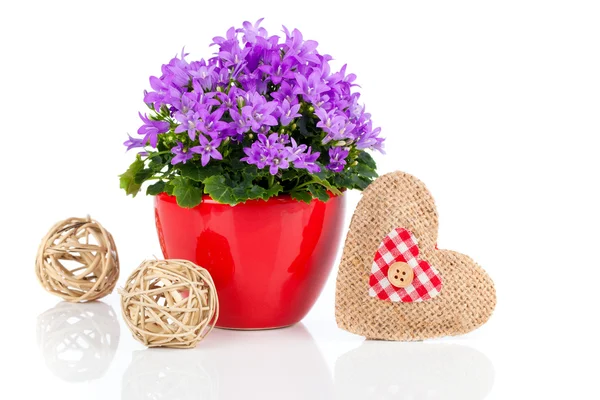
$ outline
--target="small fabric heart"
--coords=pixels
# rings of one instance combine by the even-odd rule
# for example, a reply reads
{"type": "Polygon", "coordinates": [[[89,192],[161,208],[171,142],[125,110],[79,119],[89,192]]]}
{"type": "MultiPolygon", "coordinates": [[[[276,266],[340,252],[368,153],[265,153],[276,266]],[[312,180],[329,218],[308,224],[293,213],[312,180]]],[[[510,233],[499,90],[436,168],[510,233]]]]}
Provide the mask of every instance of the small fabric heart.
{"type": "Polygon", "coordinates": [[[437,249],[438,217],[433,198],[423,183],[413,176],[400,172],[395,172],[379,177],[367,187],[354,213],[345,244],[336,282],[336,320],[340,328],[373,339],[412,341],[444,336],[464,334],[477,328],[487,321],[495,308],[496,298],[494,283],[484,270],[470,257],[454,251],[437,249]]]}
{"type": "Polygon", "coordinates": [[[396,228],[385,237],[378,248],[371,268],[369,296],[394,302],[418,302],[428,300],[438,295],[442,287],[442,281],[439,272],[427,262],[418,258],[419,250],[416,237],[411,232],[404,228],[396,228]],[[412,270],[408,272],[401,269],[394,271],[394,265],[399,263],[406,265],[412,270]]]}

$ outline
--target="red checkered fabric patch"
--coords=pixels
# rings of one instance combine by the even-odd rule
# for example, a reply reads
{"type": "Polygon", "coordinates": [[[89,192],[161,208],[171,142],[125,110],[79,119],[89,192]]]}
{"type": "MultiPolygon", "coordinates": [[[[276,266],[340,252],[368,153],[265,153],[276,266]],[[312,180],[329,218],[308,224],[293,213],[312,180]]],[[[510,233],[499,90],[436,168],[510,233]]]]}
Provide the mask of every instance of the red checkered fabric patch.
{"type": "Polygon", "coordinates": [[[430,299],[436,296],[440,293],[442,286],[441,276],[437,270],[427,262],[418,258],[419,252],[416,238],[409,230],[402,228],[397,228],[384,238],[377,251],[371,268],[369,296],[394,302],[418,302],[430,299]],[[411,284],[404,288],[399,288],[392,285],[388,278],[388,271],[391,265],[397,262],[405,262],[413,269],[414,278],[411,284]]]}

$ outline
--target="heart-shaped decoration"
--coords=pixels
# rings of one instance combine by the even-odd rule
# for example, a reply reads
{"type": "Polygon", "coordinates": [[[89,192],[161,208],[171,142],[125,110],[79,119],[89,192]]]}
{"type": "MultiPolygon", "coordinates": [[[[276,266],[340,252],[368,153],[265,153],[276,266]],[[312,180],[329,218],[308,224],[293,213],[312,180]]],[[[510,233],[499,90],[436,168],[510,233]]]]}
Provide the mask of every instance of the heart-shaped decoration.
{"type": "Polygon", "coordinates": [[[463,334],[476,329],[487,321],[495,308],[496,296],[493,282],[484,270],[467,256],[453,251],[437,249],[438,216],[433,198],[423,183],[411,175],[400,172],[395,172],[379,177],[365,190],[354,214],[344,248],[342,259],[337,278],[336,297],[336,320],[340,328],[373,339],[398,340],[419,340],[436,337],[463,334]]]}
{"type": "Polygon", "coordinates": [[[426,261],[419,259],[418,241],[412,233],[404,228],[396,228],[385,237],[378,248],[371,268],[369,296],[394,302],[418,302],[428,300],[438,295],[441,291],[442,281],[439,272],[426,261]]]}

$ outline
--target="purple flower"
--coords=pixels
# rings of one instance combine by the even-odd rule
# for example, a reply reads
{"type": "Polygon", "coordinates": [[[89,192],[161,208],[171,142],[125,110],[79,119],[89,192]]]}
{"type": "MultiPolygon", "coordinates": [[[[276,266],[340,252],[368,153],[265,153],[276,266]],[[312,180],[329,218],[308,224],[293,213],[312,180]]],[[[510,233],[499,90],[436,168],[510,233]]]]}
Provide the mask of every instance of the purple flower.
{"type": "Polygon", "coordinates": [[[176,109],[178,114],[186,115],[197,107],[197,97],[195,93],[184,93],[180,98],[172,100],[172,105],[176,109]]]}
{"type": "Polygon", "coordinates": [[[209,162],[211,158],[219,160],[222,160],[222,155],[217,149],[221,142],[221,139],[213,139],[209,142],[203,135],[199,135],[199,139],[200,145],[190,148],[191,152],[201,155],[201,163],[203,167],[209,162]]]}
{"type": "Polygon", "coordinates": [[[294,66],[294,59],[288,58],[282,60],[278,52],[273,52],[271,56],[270,64],[266,64],[259,67],[258,69],[268,75],[273,83],[277,85],[281,83],[283,79],[294,79],[294,73],[291,68],[294,66]]]}
{"type": "Polygon", "coordinates": [[[150,78],[150,90],[144,93],[144,101],[155,112],[140,116],[145,124],[139,128],[140,139],[130,137],[124,144],[128,150],[149,146],[172,151],[172,164],[184,164],[190,161],[207,165],[211,159],[221,160],[223,151],[234,156],[242,148],[244,155],[240,160],[276,175],[288,168],[294,168],[299,175],[303,169],[312,175],[326,168],[339,174],[350,162],[347,156],[367,150],[383,150],[384,139],[380,137],[381,128],[373,128],[370,114],[366,112],[356,88],[356,76],[348,72],[346,64],[336,72],[331,65],[332,56],[318,53],[316,41],[305,40],[301,32],[283,27],[284,35],[272,36],[262,26],[262,18],[254,23],[245,21],[240,29],[230,28],[224,37],[215,37],[211,46],[217,46],[212,58],[188,61],[184,50],[161,67],[161,74],[150,78]],[[189,135],[179,137],[179,141],[172,142],[173,133],[189,135]],[[321,150],[312,153],[312,147],[321,150]]]}
{"type": "Polygon", "coordinates": [[[280,150],[275,148],[271,148],[268,152],[266,164],[269,165],[269,171],[271,175],[276,175],[280,169],[285,169],[289,168],[289,161],[286,156],[285,153],[280,150]]]}
{"type": "Polygon", "coordinates": [[[287,135],[281,135],[281,136],[277,133],[273,133],[267,137],[267,136],[263,134],[258,134],[258,141],[267,149],[276,148],[281,151],[284,147],[284,146],[288,141],[287,135]]]}
{"type": "Polygon", "coordinates": [[[196,111],[201,106],[204,108],[208,108],[213,106],[217,106],[221,103],[217,99],[213,98],[216,96],[216,92],[207,92],[205,93],[203,89],[197,81],[193,81],[193,91],[189,93],[194,96],[197,104],[196,111]]]}
{"type": "Polygon", "coordinates": [[[277,109],[277,102],[267,102],[265,98],[256,92],[251,98],[252,104],[242,107],[242,115],[249,123],[253,131],[257,133],[261,132],[261,128],[267,126],[274,126],[278,124],[277,119],[271,114],[277,109]]]}
{"type": "MultiPolygon", "coordinates": [[[[265,54],[268,54],[267,51],[263,45],[268,44],[263,37],[260,43],[257,37],[257,42],[252,44],[250,51],[246,54],[245,58],[246,66],[246,74],[260,74],[260,71],[256,69],[264,62],[265,54]]],[[[255,75],[261,80],[262,74],[260,75],[255,75]]]]}
{"type": "MultiPolygon", "coordinates": [[[[172,61],[172,63],[167,66],[167,70],[170,77],[172,83],[178,88],[182,88],[188,85],[190,81],[190,75],[187,69],[187,65],[172,61]]],[[[174,60],[180,61],[179,59],[175,58],[174,60]]]]}
{"type": "Polygon", "coordinates": [[[257,140],[248,148],[243,149],[246,155],[241,161],[245,161],[249,164],[255,165],[260,169],[269,166],[269,170],[272,175],[276,175],[280,169],[288,169],[291,155],[290,149],[283,146],[289,142],[287,135],[280,135],[273,133],[268,137],[263,134],[259,134],[257,140]]]}
{"type": "Polygon", "coordinates": [[[158,135],[166,132],[169,130],[170,124],[164,121],[156,121],[149,119],[146,115],[138,114],[144,123],[138,130],[138,134],[144,135],[143,142],[145,144],[149,141],[150,145],[155,148],[156,148],[158,140],[158,135]]]}
{"type": "Polygon", "coordinates": [[[337,140],[342,140],[348,138],[353,139],[353,131],[356,125],[352,123],[348,119],[344,118],[343,120],[336,123],[331,127],[330,132],[323,141],[325,143],[327,138],[327,141],[332,139],[337,140]]]}
{"type": "Polygon", "coordinates": [[[288,135],[286,134],[280,134],[274,133],[270,135],[272,136],[274,135],[278,135],[277,141],[279,145],[284,146],[290,143],[290,139],[288,135]]]}
{"type": "Polygon", "coordinates": [[[302,144],[298,145],[296,141],[291,137],[291,146],[285,148],[288,152],[288,158],[290,162],[293,162],[295,168],[304,169],[311,173],[320,172],[320,168],[316,163],[316,161],[320,155],[320,152],[311,153],[311,148],[306,146],[307,145],[302,144]]]}
{"type": "Polygon", "coordinates": [[[236,36],[237,34],[237,30],[233,27],[232,27],[227,31],[225,39],[224,37],[220,37],[218,36],[213,38],[213,43],[210,45],[219,45],[222,49],[223,50],[230,48],[226,45],[229,44],[234,43],[238,44],[236,36]]]}
{"type": "Polygon", "coordinates": [[[311,153],[311,148],[309,147],[307,151],[299,156],[294,162],[294,167],[302,169],[306,169],[310,173],[317,173],[321,171],[320,167],[316,163],[317,160],[321,153],[317,152],[311,153]]]}
{"type": "Polygon", "coordinates": [[[176,113],[175,117],[181,124],[175,129],[174,133],[182,133],[187,131],[188,135],[191,140],[195,140],[198,127],[201,123],[201,117],[199,113],[190,111],[185,115],[180,113],[176,113]]]}
{"type": "Polygon", "coordinates": [[[350,74],[346,75],[346,69],[347,65],[344,65],[339,72],[325,77],[324,78],[334,91],[341,95],[346,95],[350,94],[351,87],[355,85],[351,82],[354,82],[356,78],[356,74],[350,74]]]}
{"type": "Polygon", "coordinates": [[[215,84],[218,77],[215,71],[216,65],[206,65],[206,61],[202,60],[199,62],[194,62],[190,64],[190,74],[194,80],[194,81],[198,83],[203,90],[212,90],[215,84]]]}
{"type": "Polygon", "coordinates": [[[298,145],[296,141],[292,137],[291,141],[291,145],[288,149],[290,161],[294,161],[298,159],[304,152],[307,148],[307,146],[303,144],[298,145]]]}
{"type": "Polygon", "coordinates": [[[238,97],[243,96],[243,92],[235,87],[232,87],[229,91],[229,93],[217,92],[217,97],[220,102],[219,108],[226,110],[237,110],[237,101],[238,97]]]}
{"type": "Polygon", "coordinates": [[[243,148],[243,150],[246,155],[246,157],[241,158],[241,161],[244,161],[252,165],[256,165],[260,169],[264,168],[266,165],[269,152],[259,145],[255,142],[249,147],[243,148]]]}
{"type": "Polygon", "coordinates": [[[262,74],[258,69],[254,72],[247,72],[243,75],[238,78],[238,80],[242,85],[243,89],[248,92],[256,92],[259,94],[265,94],[267,90],[268,86],[266,81],[262,79],[262,74]]]}
{"type": "Polygon", "coordinates": [[[222,133],[229,125],[227,122],[221,121],[221,117],[223,116],[225,109],[218,109],[212,113],[207,110],[203,109],[199,111],[199,113],[201,118],[197,128],[200,131],[214,139],[221,138],[222,133]]]}
{"type": "Polygon", "coordinates": [[[252,48],[248,47],[242,50],[238,45],[234,45],[228,50],[222,50],[219,52],[219,56],[226,67],[236,66],[244,62],[246,56],[252,48]]]}
{"type": "Polygon", "coordinates": [[[238,29],[237,32],[243,33],[243,41],[250,43],[255,43],[257,38],[257,37],[261,37],[266,38],[267,36],[267,32],[265,28],[259,26],[261,22],[262,22],[264,18],[260,18],[254,25],[248,21],[244,21],[242,29],[238,29]]]}
{"type": "Polygon", "coordinates": [[[329,149],[330,162],[327,166],[328,169],[334,172],[342,172],[346,163],[346,158],[350,152],[344,148],[338,147],[334,147],[329,149]]]}
{"type": "Polygon", "coordinates": [[[129,135],[128,134],[129,139],[123,143],[127,148],[126,151],[128,151],[134,148],[137,148],[144,147],[145,140],[143,139],[138,139],[134,138],[129,135]]]}
{"type": "Polygon", "coordinates": [[[283,29],[286,36],[286,40],[283,48],[285,52],[285,57],[293,57],[300,64],[306,64],[307,62],[311,62],[317,64],[319,63],[319,59],[317,55],[316,49],[318,45],[318,42],[311,40],[304,41],[302,33],[295,28],[291,34],[284,25],[283,29]]]}
{"type": "Polygon", "coordinates": [[[193,154],[189,153],[187,149],[184,148],[182,143],[178,142],[176,146],[171,149],[171,152],[176,155],[172,158],[171,163],[174,165],[183,162],[184,164],[189,160],[193,158],[193,154]]]}
{"type": "Polygon", "coordinates": [[[236,133],[238,135],[242,135],[250,130],[250,124],[246,118],[241,114],[237,111],[233,109],[229,111],[232,121],[229,125],[229,130],[236,133]]]}
{"type": "Polygon", "coordinates": [[[295,75],[297,85],[293,92],[295,94],[301,94],[306,102],[308,101],[314,104],[318,103],[321,99],[321,94],[329,90],[330,88],[327,84],[322,81],[320,70],[315,70],[309,75],[308,80],[303,74],[297,73],[295,75]]]}
{"type": "Polygon", "coordinates": [[[369,148],[378,150],[383,153],[383,138],[379,138],[379,134],[381,130],[381,128],[372,129],[372,125],[371,120],[360,129],[359,137],[356,142],[356,147],[361,150],[369,148]]]}
{"type": "Polygon", "coordinates": [[[359,119],[365,116],[365,111],[364,113],[365,108],[364,105],[360,105],[358,102],[360,95],[359,93],[354,93],[356,94],[351,95],[351,99],[348,103],[347,107],[351,117],[354,118],[359,119]]]}
{"type": "Polygon", "coordinates": [[[316,108],[315,113],[320,120],[316,126],[320,128],[325,132],[329,134],[333,126],[342,122],[345,120],[344,116],[338,114],[338,110],[334,109],[328,112],[322,108],[316,108]]]}
{"type": "Polygon", "coordinates": [[[300,104],[297,104],[291,107],[288,100],[284,100],[281,104],[281,106],[278,106],[278,110],[280,113],[280,122],[281,126],[288,126],[293,119],[302,116],[298,112],[300,108],[300,104]]]}
{"type": "Polygon", "coordinates": [[[168,64],[163,65],[161,69],[163,74],[161,79],[167,82],[171,85],[176,87],[176,88],[180,89],[188,85],[190,80],[190,76],[188,71],[189,65],[185,59],[187,55],[182,49],[181,57],[179,59],[176,55],[168,64]]]}
{"type": "Polygon", "coordinates": [[[146,91],[144,95],[144,102],[147,104],[153,104],[156,111],[159,111],[162,106],[170,103],[171,99],[180,97],[182,92],[171,84],[171,77],[165,77],[162,79],[152,76],[150,79],[150,85],[154,91],[146,91]]]}
{"type": "Polygon", "coordinates": [[[271,93],[271,97],[280,103],[287,99],[289,103],[293,105],[298,103],[298,97],[293,92],[293,88],[287,81],[283,81],[280,86],[279,90],[271,93]]]}

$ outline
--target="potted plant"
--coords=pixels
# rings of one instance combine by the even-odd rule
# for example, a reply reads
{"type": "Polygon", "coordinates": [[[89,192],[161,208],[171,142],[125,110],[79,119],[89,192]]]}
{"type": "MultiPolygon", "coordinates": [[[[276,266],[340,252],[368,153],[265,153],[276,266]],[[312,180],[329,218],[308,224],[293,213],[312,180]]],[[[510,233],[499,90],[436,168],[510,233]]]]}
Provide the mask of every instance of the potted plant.
{"type": "Polygon", "coordinates": [[[315,302],[331,269],[340,241],[346,189],[364,189],[376,175],[376,164],[367,150],[383,150],[383,141],[354,89],[355,74],[346,74],[346,65],[333,73],[328,62],[333,58],[317,52],[317,42],[304,39],[300,31],[283,28],[284,37],[269,36],[258,20],[255,25],[245,21],[241,29],[230,28],[224,37],[213,38],[214,56],[207,60],[189,61],[184,51],[162,67],[161,77],[150,77],[151,91],[145,92],[144,100],[150,111],[140,115],[143,122],[136,137],[130,137],[125,143],[128,150],[137,149],[136,158],[127,171],[120,176],[120,184],[127,194],[136,195],[144,183],[150,182],[145,193],[155,196],[155,218],[164,257],[188,259],[209,270],[215,281],[221,305],[218,326],[241,329],[274,328],[293,324],[302,319],[315,302]]]}

